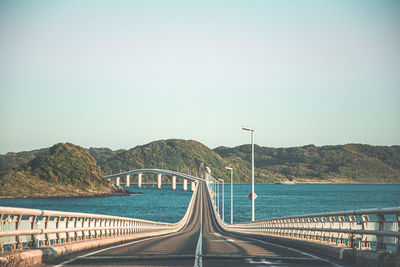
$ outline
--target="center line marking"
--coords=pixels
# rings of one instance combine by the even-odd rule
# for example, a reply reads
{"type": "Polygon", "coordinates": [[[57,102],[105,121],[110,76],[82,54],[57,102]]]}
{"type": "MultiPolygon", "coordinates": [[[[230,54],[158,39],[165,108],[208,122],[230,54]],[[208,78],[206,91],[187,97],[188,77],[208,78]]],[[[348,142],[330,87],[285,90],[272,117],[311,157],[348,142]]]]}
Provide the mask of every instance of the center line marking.
{"type": "MultiPolygon", "coordinates": [[[[203,220],[203,211],[202,207],[203,203],[202,192],[203,192],[203,188],[201,186],[200,199],[200,232],[195,254],[195,258],[194,267],[202,267],[202,238],[203,220]]],[[[200,183],[199,184],[200,186],[200,183]]]]}

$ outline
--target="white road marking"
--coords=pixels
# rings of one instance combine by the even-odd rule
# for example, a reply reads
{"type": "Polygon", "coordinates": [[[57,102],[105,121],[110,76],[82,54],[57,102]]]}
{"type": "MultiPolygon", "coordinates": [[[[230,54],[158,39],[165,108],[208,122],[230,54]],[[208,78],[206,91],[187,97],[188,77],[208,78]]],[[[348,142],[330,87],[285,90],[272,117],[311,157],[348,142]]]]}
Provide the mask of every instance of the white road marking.
{"type": "Polygon", "coordinates": [[[274,266],[287,267],[287,265],[283,265],[280,261],[272,262],[264,260],[266,259],[262,259],[259,261],[255,261],[252,259],[247,261],[251,264],[257,264],[268,265],[272,267],[274,266]]]}
{"type": "Polygon", "coordinates": [[[213,242],[226,242],[241,243],[255,243],[252,241],[245,241],[241,240],[227,239],[221,239],[217,240],[210,240],[213,242]]]}
{"type": "Polygon", "coordinates": [[[223,238],[221,234],[220,233],[212,232],[211,234],[215,236],[223,238]]]}
{"type": "Polygon", "coordinates": [[[202,267],[202,239],[203,231],[202,233],[203,225],[203,203],[202,194],[203,190],[201,186],[200,197],[200,232],[195,254],[195,258],[194,267],[202,267]]]}

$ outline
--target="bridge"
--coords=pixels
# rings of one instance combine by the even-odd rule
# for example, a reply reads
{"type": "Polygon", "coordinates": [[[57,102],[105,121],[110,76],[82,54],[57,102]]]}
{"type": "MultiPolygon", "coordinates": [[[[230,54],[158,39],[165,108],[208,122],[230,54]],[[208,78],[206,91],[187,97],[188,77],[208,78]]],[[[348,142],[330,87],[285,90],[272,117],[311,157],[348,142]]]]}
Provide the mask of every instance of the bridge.
{"type": "Polygon", "coordinates": [[[217,180],[207,174],[205,179],[171,171],[154,169],[142,169],[112,175],[107,178],[116,182],[118,177],[148,173],[156,175],[166,175],[190,181],[195,184],[193,194],[185,214],[179,222],[173,224],[114,216],[29,209],[0,207],[0,248],[2,252],[0,260],[6,266],[7,261],[12,267],[22,263],[32,266],[39,263],[43,266],[223,266],[351,266],[348,262],[365,259],[370,262],[382,260],[382,255],[389,255],[389,260],[399,254],[400,227],[400,207],[392,208],[305,215],[233,224],[228,224],[221,219],[217,209],[215,184],[217,180]]]}
{"type": "Polygon", "coordinates": [[[204,179],[187,174],[169,170],[157,169],[141,169],[137,170],[132,170],[111,175],[104,176],[117,186],[119,186],[124,183],[126,187],[130,187],[131,183],[131,179],[130,179],[132,175],[138,175],[138,181],[137,186],[141,189],[143,182],[143,174],[157,174],[157,188],[161,190],[162,184],[162,176],[172,176],[172,190],[176,190],[176,185],[177,177],[183,179],[183,190],[187,192],[187,184],[189,180],[191,183],[191,191],[193,192],[195,189],[195,185],[200,181],[204,182],[204,179]],[[125,179],[125,181],[122,180],[121,177],[125,179]]]}

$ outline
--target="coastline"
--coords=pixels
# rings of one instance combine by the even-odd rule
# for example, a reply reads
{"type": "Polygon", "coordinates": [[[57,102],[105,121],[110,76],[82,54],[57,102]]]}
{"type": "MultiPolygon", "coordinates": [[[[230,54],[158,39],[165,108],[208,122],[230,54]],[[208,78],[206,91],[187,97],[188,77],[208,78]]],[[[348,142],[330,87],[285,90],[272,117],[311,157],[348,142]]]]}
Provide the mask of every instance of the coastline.
{"type": "Polygon", "coordinates": [[[66,198],[64,199],[83,198],[89,198],[104,197],[121,196],[125,196],[133,194],[138,194],[137,192],[133,192],[129,190],[125,190],[123,189],[113,193],[106,193],[88,194],[76,195],[78,194],[73,194],[47,195],[41,196],[43,195],[23,196],[0,196],[0,199],[59,199],[66,198]]]}

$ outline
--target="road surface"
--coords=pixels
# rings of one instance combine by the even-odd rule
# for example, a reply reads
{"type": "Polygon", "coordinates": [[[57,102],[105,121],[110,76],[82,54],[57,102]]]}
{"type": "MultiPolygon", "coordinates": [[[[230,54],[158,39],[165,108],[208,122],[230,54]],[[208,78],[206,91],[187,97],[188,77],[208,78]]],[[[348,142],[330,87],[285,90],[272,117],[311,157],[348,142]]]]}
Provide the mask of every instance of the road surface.
{"type": "Polygon", "coordinates": [[[61,260],[57,266],[281,266],[341,266],[327,260],[296,250],[276,245],[260,240],[250,238],[235,236],[220,230],[214,218],[210,199],[206,191],[205,183],[199,183],[199,191],[196,198],[193,213],[188,223],[180,232],[157,237],[146,238],[98,249],[61,260]]]}

